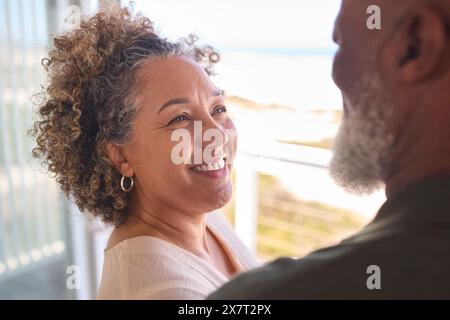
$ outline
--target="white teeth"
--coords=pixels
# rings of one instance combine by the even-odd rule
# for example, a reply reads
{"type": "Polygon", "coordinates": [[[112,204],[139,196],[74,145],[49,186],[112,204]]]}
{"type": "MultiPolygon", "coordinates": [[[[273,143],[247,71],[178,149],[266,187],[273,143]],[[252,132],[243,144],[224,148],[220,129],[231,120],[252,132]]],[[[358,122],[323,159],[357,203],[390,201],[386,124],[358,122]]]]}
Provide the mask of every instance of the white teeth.
{"type": "Polygon", "coordinates": [[[220,170],[224,168],[225,167],[225,163],[224,159],[220,159],[219,161],[215,163],[217,167],[217,169],[215,170],[220,170]]]}
{"type": "Polygon", "coordinates": [[[225,163],[224,159],[220,159],[216,162],[210,163],[197,166],[192,168],[192,170],[197,171],[215,171],[223,169],[225,167],[225,163]]]}

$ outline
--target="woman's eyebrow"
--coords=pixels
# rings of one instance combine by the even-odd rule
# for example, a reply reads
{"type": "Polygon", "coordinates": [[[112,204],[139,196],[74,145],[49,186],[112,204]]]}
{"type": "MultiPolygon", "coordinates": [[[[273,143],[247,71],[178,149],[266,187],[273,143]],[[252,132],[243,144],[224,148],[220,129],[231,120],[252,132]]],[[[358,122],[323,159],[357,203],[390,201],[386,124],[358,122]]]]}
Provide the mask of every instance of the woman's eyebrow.
{"type": "MultiPolygon", "coordinates": [[[[172,105],[185,104],[190,103],[190,100],[186,98],[176,98],[168,101],[159,108],[158,114],[164,109],[172,105]]],[[[222,90],[215,90],[211,92],[211,97],[224,96],[224,91],[222,90]]]]}
{"type": "Polygon", "coordinates": [[[189,103],[190,101],[189,99],[185,98],[175,98],[170,100],[161,106],[161,107],[158,112],[158,114],[164,109],[172,105],[183,104],[189,103]]]}
{"type": "Polygon", "coordinates": [[[218,90],[214,90],[211,94],[211,97],[223,96],[225,95],[225,91],[223,90],[216,89],[218,90]]]}

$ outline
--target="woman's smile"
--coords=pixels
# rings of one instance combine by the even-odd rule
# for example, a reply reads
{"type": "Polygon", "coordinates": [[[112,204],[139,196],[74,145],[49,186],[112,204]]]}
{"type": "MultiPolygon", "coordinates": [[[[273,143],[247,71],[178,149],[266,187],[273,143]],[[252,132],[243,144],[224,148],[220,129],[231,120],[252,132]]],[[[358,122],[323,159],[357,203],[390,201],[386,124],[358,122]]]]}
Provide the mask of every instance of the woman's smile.
{"type": "Polygon", "coordinates": [[[220,159],[212,162],[194,166],[189,168],[193,173],[206,177],[211,178],[216,178],[214,179],[226,177],[227,179],[230,170],[229,166],[232,166],[226,164],[226,158],[222,158],[220,159]]]}

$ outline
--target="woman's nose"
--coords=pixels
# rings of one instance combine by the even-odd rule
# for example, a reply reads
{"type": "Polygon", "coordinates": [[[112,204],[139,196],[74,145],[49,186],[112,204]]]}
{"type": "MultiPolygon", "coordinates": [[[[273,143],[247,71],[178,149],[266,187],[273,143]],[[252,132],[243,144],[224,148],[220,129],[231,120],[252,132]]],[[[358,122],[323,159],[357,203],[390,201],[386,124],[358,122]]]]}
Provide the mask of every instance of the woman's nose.
{"type": "Polygon", "coordinates": [[[217,121],[214,118],[210,117],[203,121],[203,149],[210,148],[214,149],[213,152],[213,157],[217,156],[221,153],[225,153],[226,149],[226,145],[228,144],[229,138],[227,130],[224,128],[223,124],[217,121]]]}

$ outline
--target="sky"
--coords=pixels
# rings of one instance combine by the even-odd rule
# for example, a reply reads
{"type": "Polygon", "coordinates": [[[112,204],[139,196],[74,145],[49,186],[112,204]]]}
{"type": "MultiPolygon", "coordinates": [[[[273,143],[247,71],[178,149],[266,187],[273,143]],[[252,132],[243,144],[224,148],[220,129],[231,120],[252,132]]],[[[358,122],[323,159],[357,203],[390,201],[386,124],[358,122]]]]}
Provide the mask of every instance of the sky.
{"type": "MultiPolygon", "coordinates": [[[[229,93],[263,103],[285,104],[297,108],[316,108],[337,109],[341,108],[341,97],[330,77],[333,54],[336,48],[332,41],[332,30],[341,0],[147,0],[134,0],[134,12],[141,12],[153,21],[159,33],[174,40],[194,33],[200,37],[200,43],[209,44],[218,49],[222,56],[222,62],[219,66],[224,89],[229,93]]],[[[44,44],[47,34],[45,19],[45,0],[0,0],[0,43],[5,41],[6,20],[9,20],[12,40],[21,39],[20,44],[44,44]],[[23,12],[22,20],[18,12],[23,12]]],[[[61,7],[67,6],[69,0],[58,0],[57,4],[61,7]]],[[[97,0],[82,0],[84,4],[93,4],[97,0]]],[[[122,5],[128,4],[129,0],[122,0],[122,5]]]]}
{"type": "MultiPolygon", "coordinates": [[[[206,43],[218,49],[223,58],[217,69],[219,83],[230,95],[236,95],[262,103],[271,103],[287,105],[297,109],[340,109],[342,105],[340,94],[333,82],[331,76],[332,61],[336,47],[332,40],[332,33],[334,22],[340,7],[340,0],[230,0],[223,1],[204,0],[134,0],[134,12],[141,12],[153,21],[157,30],[160,34],[174,40],[194,32],[200,39],[200,43],[206,43]]],[[[122,6],[130,2],[122,0],[122,6]]]]}
{"type": "MultiPolygon", "coordinates": [[[[309,49],[320,50],[333,50],[332,33],[335,18],[340,6],[340,0],[228,0],[224,1],[206,0],[190,0],[186,1],[174,0],[135,0],[135,11],[141,11],[155,22],[156,27],[166,36],[175,39],[193,32],[199,35],[201,39],[221,49],[248,48],[246,49],[265,48],[309,49]]],[[[122,5],[129,2],[122,0],[122,5]]]]}

